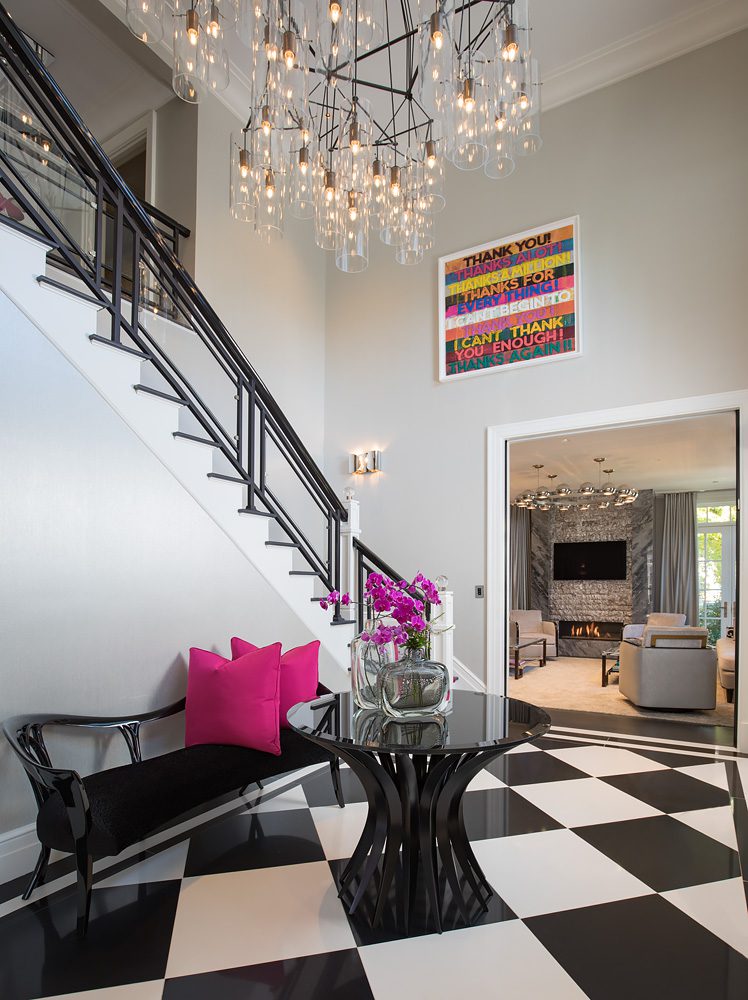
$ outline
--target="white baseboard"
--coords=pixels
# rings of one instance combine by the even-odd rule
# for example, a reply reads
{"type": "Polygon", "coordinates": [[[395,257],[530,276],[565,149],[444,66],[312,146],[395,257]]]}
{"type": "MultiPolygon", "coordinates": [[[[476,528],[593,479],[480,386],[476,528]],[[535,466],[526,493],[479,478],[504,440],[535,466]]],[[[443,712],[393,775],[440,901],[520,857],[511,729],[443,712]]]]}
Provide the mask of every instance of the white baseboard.
{"type": "Polygon", "coordinates": [[[455,657],[453,659],[455,671],[458,677],[458,687],[463,686],[471,690],[478,692],[485,693],[486,689],[485,681],[483,681],[464,664],[455,657]]]}
{"type": "MultiPolygon", "coordinates": [[[[0,885],[33,871],[38,857],[40,846],[36,832],[35,824],[30,824],[0,833],[0,885]]],[[[65,855],[52,851],[51,861],[55,861],[65,855]]]]}

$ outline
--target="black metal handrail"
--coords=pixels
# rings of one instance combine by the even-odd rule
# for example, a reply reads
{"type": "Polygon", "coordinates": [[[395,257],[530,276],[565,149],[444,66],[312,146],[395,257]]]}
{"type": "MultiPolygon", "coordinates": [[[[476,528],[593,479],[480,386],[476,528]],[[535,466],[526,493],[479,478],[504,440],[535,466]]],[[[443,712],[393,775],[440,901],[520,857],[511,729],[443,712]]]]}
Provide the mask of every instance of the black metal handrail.
{"type": "Polygon", "coordinates": [[[347,518],[347,511],[277,402],[174,253],[175,247],[158,223],[167,221],[139,202],[0,3],[0,88],[10,85],[21,104],[34,116],[55,155],[62,159],[90,222],[88,240],[71,228],[70,214],[44,195],[44,183],[15,156],[0,155],[0,183],[21,212],[22,220],[0,214],[0,221],[39,235],[50,248],[50,260],[75,276],[83,286],[84,294],[99,304],[111,320],[107,337],[92,336],[149,360],[170,391],[185,403],[200,428],[197,434],[216,446],[232,467],[232,476],[247,486],[246,512],[272,515],[322,581],[333,590],[340,586],[340,526],[347,518]],[[148,313],[161,312],[195,332],[233,397],[231,420],[220,419],[202,389],[187,378],[149,327],[148,313]],[[319,552],[267,483],[267,448],[275,449],[313,500],[328,536],[319,552]],[[155,308],[154,295],[163,306],[155,308]]]}

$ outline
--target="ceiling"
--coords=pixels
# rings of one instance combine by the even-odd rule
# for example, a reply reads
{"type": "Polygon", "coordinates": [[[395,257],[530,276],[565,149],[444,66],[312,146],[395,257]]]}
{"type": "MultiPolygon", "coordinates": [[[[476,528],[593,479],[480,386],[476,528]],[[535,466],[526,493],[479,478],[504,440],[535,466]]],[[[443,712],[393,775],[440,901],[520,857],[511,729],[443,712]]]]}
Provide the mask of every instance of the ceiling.
{"type": "Polygon", "coordinates": [[[606,457],[602,468],[614,468],[612,479],[615,483],[664,492],[734,489],[736,482],[736,446],[734,413],[722,413],[697,417],[647,423],[523,441],[512,444],[510,450],[510,489],[512,497],[537,486],[536,463],[542,463],[541,484],[548,473],[558,474],[553,485],[565,483],[575,489],[584,481],[597,482],[598,470],[593,457],[606,457]]]}
{"type": "MultiPolygon", "coordinates": [[[[543,76],[543,105],[547,109],[711,42],[748,25],[748,3],[743,0],[530,0],[535,44],[543,76]]],[[[171,45],[169,34],[152,50],[135,40],[124,26],[126,0],[4,0],[21,26],[57,56],[51,70],[96,135],[103,140],[151,108],[158,107],[172,96],[169,87],[171,45]]],[[[249,51],[237,41],[232,47],[232,83],[221,99],[243,120],[248,103],[249,51]]],[[[367,59],[367,74],[374,80],[386,78],[387,62],[384,54],[367,59]]],[[[378,117],[388,120],[389,97],[370,90],[378,117]]],[[[399,1],[389,0],[392,34],[402,29],[402,16],[399,1]]],[[[405,59],[395,59],[395,85],[401,85],[402,67],[405,59]]],[[[317,0],[301,0],[309,7],[317,0]]]]}

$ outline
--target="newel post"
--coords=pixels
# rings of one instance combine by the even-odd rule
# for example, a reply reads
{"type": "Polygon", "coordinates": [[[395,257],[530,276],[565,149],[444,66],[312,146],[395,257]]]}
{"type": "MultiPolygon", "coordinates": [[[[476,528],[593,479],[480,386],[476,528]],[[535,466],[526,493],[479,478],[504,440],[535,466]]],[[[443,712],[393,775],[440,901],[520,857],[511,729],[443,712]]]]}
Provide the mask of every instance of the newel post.
{"type": "Polygon", "coordinates": [[[357,601],[360,597],[356,592],[357,583],[356,558],[353,545],[354,539],[358,539],[361,533],[360,524],[360,503],[355,497],[354,489],[345,489],[343,504],[347,512],[347,520],[341,523],[341,591],[350,593],[352,601],[357,601]]]}
{"type": "Polygon", "coordinates": [[[450,676],[454,677],[454,633],[453,592],[446,589],[448,582],[446,577],[439,577],[436,581],[441,601],[440,605],[432,607],[432,619],[434,623],[431,627],[431,656],[433,660],[443,663],[448,669],[450,676]]]}

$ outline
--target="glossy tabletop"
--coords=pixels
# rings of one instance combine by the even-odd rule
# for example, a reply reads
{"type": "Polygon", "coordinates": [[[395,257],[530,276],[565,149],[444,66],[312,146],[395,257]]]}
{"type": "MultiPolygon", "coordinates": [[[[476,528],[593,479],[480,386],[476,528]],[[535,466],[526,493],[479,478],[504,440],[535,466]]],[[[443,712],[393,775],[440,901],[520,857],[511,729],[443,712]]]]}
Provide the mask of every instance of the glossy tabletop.
{"type": "Polygon", "coordinates": [[[545,711],[523,701],[507,697],[456,690],[453,694],[453,708],[448,714],[413,720],[392,719],[382,711],[358,709],[350,692],[326,695],[313,701],[294,706],[288,713],[288,721],[294,729],[330,746],[353,747],[374,752],[419,754],[462,753],[505,746],[509,748],[543,735],[550,727],[550,718],[545,711]]]}

